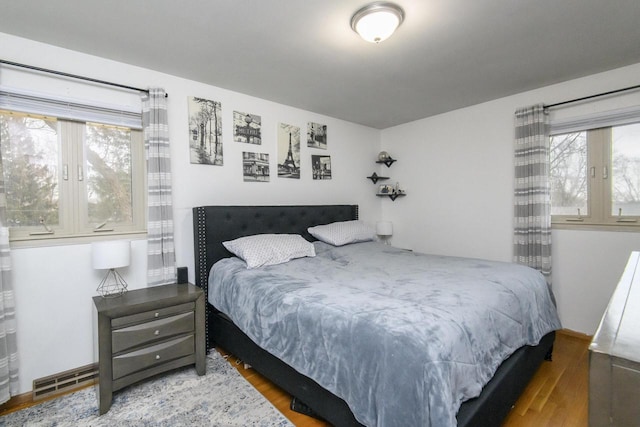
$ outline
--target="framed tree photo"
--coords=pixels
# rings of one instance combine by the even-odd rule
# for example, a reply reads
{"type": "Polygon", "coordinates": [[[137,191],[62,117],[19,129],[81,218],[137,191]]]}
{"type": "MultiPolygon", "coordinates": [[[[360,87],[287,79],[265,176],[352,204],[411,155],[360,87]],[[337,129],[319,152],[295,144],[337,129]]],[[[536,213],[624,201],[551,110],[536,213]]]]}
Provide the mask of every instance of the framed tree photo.
{"type": "Polygon", "coordinates": [[[221,112],[221,103],[219,102],[196,97],[188,97],[190,156],[190,161],[194,164],[223,165],[222,123],[221,112]]]}

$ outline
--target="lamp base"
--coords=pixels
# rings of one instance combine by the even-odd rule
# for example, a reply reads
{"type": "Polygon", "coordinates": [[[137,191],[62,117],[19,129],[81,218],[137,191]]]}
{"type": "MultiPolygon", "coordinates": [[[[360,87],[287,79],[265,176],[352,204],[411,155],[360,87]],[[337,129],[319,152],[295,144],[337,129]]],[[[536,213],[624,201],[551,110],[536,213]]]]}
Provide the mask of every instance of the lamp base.
{"type": "Polygon", "coordinates": [[[381,235],[378,236],[379,241],[386,245],[391,245],[390,240],[391,236],[381,235]]]}
{"type": "Polygon", "coordinates": [[[111,298],[120,296],[127,292],[127,284],[124,280],[115,269],[109,269],[109,270],[104,278],[100,283],[96,291],[104,298],[111,298]]]}

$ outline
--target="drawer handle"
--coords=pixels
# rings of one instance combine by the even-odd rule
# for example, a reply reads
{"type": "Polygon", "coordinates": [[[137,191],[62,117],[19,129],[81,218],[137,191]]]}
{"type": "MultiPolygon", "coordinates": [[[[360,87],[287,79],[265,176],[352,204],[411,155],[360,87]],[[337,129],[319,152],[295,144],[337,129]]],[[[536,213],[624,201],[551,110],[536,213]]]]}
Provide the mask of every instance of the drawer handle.
{"type": "Polygon", "coordinates": [[[160,313],[158,312],[156,312],[154,316],[154,317],[158,318],[156,317],[159,317],[160,313]]]}
{"type": "Polygon", "coordinates": [[[160,331],[159,330],[155,330],[154,332],[154,336],[155,334],[156,336],[160,334],[160,331]]]}
{"type": "Polygon", "coordinates": [[[159,354],[155,356],[156,361],[157,360],[160,360],[160,355],[159,354]]]}

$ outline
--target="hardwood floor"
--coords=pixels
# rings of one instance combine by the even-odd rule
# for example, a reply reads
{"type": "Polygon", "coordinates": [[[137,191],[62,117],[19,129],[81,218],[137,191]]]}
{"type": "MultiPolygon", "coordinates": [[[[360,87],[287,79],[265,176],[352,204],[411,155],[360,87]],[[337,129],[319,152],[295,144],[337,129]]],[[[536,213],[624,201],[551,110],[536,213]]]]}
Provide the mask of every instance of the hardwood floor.
{"type": "MultiPolygon", "coordinates": [[[[591,337],[569,331],[559,331],[556,335],[553,357],[553,362],[544,362],[518,400],[502,427],[582,427],[588,425],[588,348],[591,337]]],[[[279,410],[298,427],[328,427],[329,424],[295,412],[289,409],[290,396],[252,369],[246,369],[233,357],[229,357],[229,361],[235,366],[241,374],[279,410]]]]}
{"type": "Polygon", "coordinates": [[[552,363],[543,363],[519,399],[503,425],[505,427],[579,427],[588,426],[588,369],[589,365],[588,348],[591,337],[582,335],[570,334],[560,331],[556,336],[552,363]]]}

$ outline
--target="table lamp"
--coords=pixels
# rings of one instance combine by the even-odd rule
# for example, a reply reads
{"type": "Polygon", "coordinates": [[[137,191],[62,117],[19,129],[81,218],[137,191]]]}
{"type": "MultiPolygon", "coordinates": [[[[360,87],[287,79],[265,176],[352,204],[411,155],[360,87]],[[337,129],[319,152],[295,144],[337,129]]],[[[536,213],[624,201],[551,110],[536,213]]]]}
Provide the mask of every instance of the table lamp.
{"type": "Polygon", "coordinates": [[[124,241],[105,241],[92,243],[92,264],[94,269],[107,269],[108,271],[96,290],[103,297],[117,297],[127,292],[127,284],[117,271],[116,268],[127,267],[130,263],[130,256],[131,246],[130,241],[122,240],[124,241]]]}

